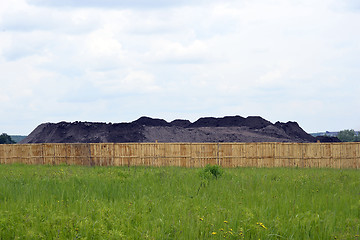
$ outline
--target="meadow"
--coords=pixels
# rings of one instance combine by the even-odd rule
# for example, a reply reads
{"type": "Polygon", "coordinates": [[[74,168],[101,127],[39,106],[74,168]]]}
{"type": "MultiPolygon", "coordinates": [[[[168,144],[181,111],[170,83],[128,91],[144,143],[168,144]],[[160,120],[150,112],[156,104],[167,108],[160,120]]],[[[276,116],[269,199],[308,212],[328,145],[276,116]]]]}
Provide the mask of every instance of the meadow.
{"type": "Polygon", "coordinates": [[[220,169],[222,174],[217,178],[203,168],[155,167],[93,167],[58,165],[16,165],[0,165],[0,239],[359,239],[360,229],[360,172],[356,170],[281,168],[244,168],[220,169]]]}

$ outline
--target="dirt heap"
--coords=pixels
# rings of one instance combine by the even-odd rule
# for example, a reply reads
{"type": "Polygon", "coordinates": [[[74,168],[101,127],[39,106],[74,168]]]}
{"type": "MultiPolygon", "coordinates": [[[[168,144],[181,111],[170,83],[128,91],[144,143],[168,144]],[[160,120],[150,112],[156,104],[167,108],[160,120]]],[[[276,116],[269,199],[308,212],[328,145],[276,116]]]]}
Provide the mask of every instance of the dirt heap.
{"type": "Polygon", "coordinates": [[[227,116],[222,118],[207,117],[199,119],[193,123],[188,120],[176,120],[169,122],[162,119],[157,119],[146,117],[142,117],[135,121],[128,123],[113,123],[72,122],[46,123],[40,125],[26,138],[19,143],[84,143],[117,142],[121,143],[130,142],[237,142],[316,142],[317,139],[307,133],[295,122],[289,122],[285,123],[277,122],[274,124],[258,116],[250,116],[246,118],[239,116],[227,116]]]}

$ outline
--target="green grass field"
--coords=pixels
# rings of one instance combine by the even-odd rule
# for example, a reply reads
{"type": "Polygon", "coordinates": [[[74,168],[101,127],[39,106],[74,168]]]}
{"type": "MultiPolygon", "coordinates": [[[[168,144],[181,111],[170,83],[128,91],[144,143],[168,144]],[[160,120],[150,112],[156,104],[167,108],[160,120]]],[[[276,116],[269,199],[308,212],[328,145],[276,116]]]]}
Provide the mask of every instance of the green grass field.
{"type": "Polygon", "coordinates": [[[223,175],[217,179],[201,174],[203,169],[136,167],[104,167],[0,165],[0,239],[359,239],[360,229],[360,170],[310,169],[263,169],[247,168],[223,169],[223,175]]]}

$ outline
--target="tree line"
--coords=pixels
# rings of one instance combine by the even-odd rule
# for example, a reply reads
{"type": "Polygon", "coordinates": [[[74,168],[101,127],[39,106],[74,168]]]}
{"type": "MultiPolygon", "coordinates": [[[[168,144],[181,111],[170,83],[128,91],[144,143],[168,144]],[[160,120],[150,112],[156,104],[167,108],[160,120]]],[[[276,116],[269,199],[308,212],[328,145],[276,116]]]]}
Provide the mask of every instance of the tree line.
{"type": "Polygon", "coordinates": [[[12,140],[10,136],[5,133],[4,133],[0,135],[0,144],[15,144],[16,142],[12,140]]]}
{"type": "Polygon", "coordinates": [[[360,142],[360,134],[359,132],[355,132],[352,128],[351,130],[347,129],[348,130],[343,130],[338,133],[337,137],[340,141],[345,142],[360,142]]]}

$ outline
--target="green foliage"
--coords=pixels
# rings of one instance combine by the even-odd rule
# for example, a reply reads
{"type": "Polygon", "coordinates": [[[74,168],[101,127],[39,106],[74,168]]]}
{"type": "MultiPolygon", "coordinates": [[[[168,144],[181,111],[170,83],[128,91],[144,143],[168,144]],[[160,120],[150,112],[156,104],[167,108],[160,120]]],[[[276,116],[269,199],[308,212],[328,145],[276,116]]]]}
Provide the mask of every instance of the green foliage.
{"type": "Polygon", "coordinates": [[[343,130],[338,133],[337,137],[343,142],[356,142],[360,141],[360,135],[356,133],[353,129],[349,130],[343,130]]]}
{"type": "Polygon", "coordinates": [[[5,133],[4,133],[0,135],[0,144],[13,144],[16,142],[12,140],[10,136],[5,133]]]}
{"type": "Polygon", "coordinates": [[[201,176],[205,179],[209,179],[213,178],[217,179],[223,174],[223,170],[222,170],[221,166],[217,165],[211,165],[209,164],[205,166],[200,173],[201,176]]]}
{"type": "Polygon", "coordinates": [[[217,180],[205,180],[209,183],[196,196],[190,196],[204,180],[198,176],[199,169],[142,167],[96,167],[28,165],[3,165],[0,168],[0,239],[228,239],[359,239],[360,229],[360,204],[359,199],[360,179],[360,171],[332,169],[246,168],[223,169],[222,177],[217,180]]]}

